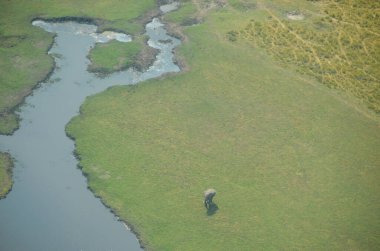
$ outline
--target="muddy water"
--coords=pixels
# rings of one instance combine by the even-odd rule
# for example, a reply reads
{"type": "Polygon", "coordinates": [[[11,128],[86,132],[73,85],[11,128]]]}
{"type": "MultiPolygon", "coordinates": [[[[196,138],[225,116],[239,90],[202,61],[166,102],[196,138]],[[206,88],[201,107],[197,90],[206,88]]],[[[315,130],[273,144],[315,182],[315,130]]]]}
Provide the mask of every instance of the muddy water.
{"type": "Polygon", "coordinates": [[[146,33],[150,37],[149,45],[160,50],[155,62],[147,71],[142,73],[131,69],[123,72],[115,73],[105,78],[99,78],[87,71],[88,60],[86,56],[96,42],[104,42],[104,39],[119,39],[127,42],[131,39],[121,34],[95,34],[96,26],[71,22],[59,23],[48,23],[36,20],[33,24],[56,34],[55,43],[49,53],[55,57],[57,67],[51,77],[28,97],[19,112],[22,119],[20,129],[12,136],[0,136],[0,151],[8,151],[15,158],[14,183],[13,189],[6,199],[0,201],[0,250],[14,251],[51,250],[140,250],[138,240],[87,188],[86,179],[77,167],[77,160],[73,157],[74,142],[65,136],[65,126],[77,112],[87,96],[100,92],[111,86],[118,85],[130,85],[171,72],[179,71],[178,66],[174,64],[172,51],[180,41],[167,35],[165,29],[157,18],[146,26],[146,33]],[[171,43],[165,43],[169,38],[171,43]]]}

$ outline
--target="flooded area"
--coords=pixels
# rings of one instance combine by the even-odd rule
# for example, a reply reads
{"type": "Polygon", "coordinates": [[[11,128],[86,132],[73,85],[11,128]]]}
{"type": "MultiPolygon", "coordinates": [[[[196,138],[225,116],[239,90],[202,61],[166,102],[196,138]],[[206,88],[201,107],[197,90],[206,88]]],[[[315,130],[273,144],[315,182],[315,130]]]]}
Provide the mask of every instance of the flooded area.
{"type": "Polygon", "coordinates": [[[55,59],[56,67],[50,78],[26,98],[18,113],[22,119],[19,129],[11,136],[0,136],[0,151],[9,152],[15,160],[13,189],[6,199],[0,201],[0,250],[84,250],[142,250],[135,235],[120,221],[88,190],[86,179],[77,167],[78,162],[73,155],[74,142],[65,135],[65,126],[79,111],[81,105],[87,96],[95,94],[115,85],[132,85],[151,78],[157,77],[169,72],[179,72],[179,68],[173,61],[173,49],[180,44],[179,40],[167,35],[165,28],[157,17],[146,25],[146,33],[150,38],[148,44],[160,51],[153,65],[146,72],[139,72],[133,69],[114,73],[105,78],[100,78],[87,71],[89,50],[98,42],[105,42],[114,39],[124,42],[131,41],[131,37],[121,33],[105,32],[101,34],[96,34],[96,26],[72,22],[52,23],[34,20],[33,25],[56,34],[55,43],[49,52],[55,59]],[[158,41],[171,41],[165,44],[158,41]]]}

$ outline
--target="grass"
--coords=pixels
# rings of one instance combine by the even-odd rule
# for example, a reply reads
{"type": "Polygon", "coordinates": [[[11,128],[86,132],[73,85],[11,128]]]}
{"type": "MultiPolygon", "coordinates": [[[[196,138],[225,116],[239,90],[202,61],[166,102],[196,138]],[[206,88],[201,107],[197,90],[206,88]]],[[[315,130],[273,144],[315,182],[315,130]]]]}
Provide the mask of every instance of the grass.
{"type": "Polygon", "coordinates": [[[18,128],[18,119],[16,114],[12,113],[9,114],[9,113],[4,116],[1,116],[0,123],[0,130],[1,134],[5,134],[8,135],[12,134],[14,130],[18,128]]]}
{"type": "Polygon", "coordinates": [[[9,192],[12,186],[12,162],[9,154],[4,153],[0,153],[0,199],[5,197],[8,192],[9,192]]]}
{"type": "Polygon", "coordinates": [[[46,53],[53,40],[53,35],[31,25],[31,21],[36,17],[49,18],[54,18],[67,16],[78,17],[88,17],[93,18],[98,25],[100,30],[105,30],[110,29],[123,31],[133,35],[140,33],[143,29],[143,16],[157,8],[154,0],[142,0],[136,1],[132,0],[120,1],[113,0],[101,1],[92,1],[88,0],[78,1],[71,0],[67,1],[54,1],[44,0],[38,1],[17,0],[13,1],[0,1],[0,8],[2,13],[0,16],[0,133],[5,134],[9,134],[18,127],[17,119],[13,112],[22,101],[24,97],[30,93],[33,87],[47,75],[51,71],[53,64],[53,60],[46,53]]]}
{"type": "MultiPolygon", "coordinates": [[[[256,8],[243,8],[238,3],[255,3],[252,1],[231,1],[229,7],[208,9],[202,24],[186,27],[184,31],[189,41],[180,47],[179,54],[187,60],[190,70],[185,73],[129,87],[115,87],[87,99],[81,109],[81,114],[73,119],[67,128],[67,132],[74,137],[83,170],[88,176],[89,186],[119,215],[134,226],[148,249],[157,250],[377,250],[380,246],[380,226],[379,222],[380,200],[380,157],[378,153],[380,146],[379,117],[357,102],[356,98],[326,87],[316,80],[276,61],[264,50],[252,47],[252,43],[242,39],[230,42],[227,35],[230,30],[244,30],[250,19],[267,20],[268,9],[274,12],[288,5],[286,1],[268,1],[264,9],[261,2],[256,3],[256,8]],[[211,186],[218,192],[214,200],[220,210],[207,213],[203,205],[202,192],[211,186]]],[[[193,1],[198,8],[202,2],[193,1]]]]}
{"type": "Polygon", "coordinates": [[[380,25],[379,17],[380,1],[361,0],[347,1],[321,0],[312,2],[308,8],[301,8],[297,4],[289,5],[281,11],[264,7],[268,15],[268,19],[264,21],[251,20],[247,27],[240,32],[240,37],[251,41],[255,45],[266,49],[271,54],[284,63],[297,65],[299,71],[312,75],[321,82],[331,87],[346,91],[359,98],[374,111],[380,113],[380,34],[377,29],[380,25]],[[306,20],[300,21],[286,20],[285,12],[294,10],[306,15],[306,20]]]}
{"type": "Polygon", "coordinates": [[[134,41],[124,43],[116,41],[112,41],[107,43],[96,46],[91,52],[89,57],[92,63],[89,68],[90,72],[91,71],[106,73],[110,73],[118,70],[122,70],[130,67],[134,65],[137,58],[139,54],[142,50],[143,46],[140,42],[134,41]]]}
{"type": "Polygon", "coordinates": [[[147,69],[154,61],[157,53],[157,50],[151,47],[147,46],[147,37],[144,35],[138,35],[133,38],[133,41],[126,43],[116,41],[112,41],[104,44],[97,44],[94,48],[90,50],[89,57],[91,63],[87,69],[100,75],[106,75],[116,71],[120,71],[132,67],[140,71],[147,69]]]}
{"type": "Polygon", "coordinates": [[[190,20],[196,18],[197,11],[195,6],[193,5],[191,1],[182,1],[180,6],[181,6],[179,10],[171,12],[170,12],[166,15],[165,16],[166,21],[170,22],[171,23],[175,23],[184,24],[190,20]]]}

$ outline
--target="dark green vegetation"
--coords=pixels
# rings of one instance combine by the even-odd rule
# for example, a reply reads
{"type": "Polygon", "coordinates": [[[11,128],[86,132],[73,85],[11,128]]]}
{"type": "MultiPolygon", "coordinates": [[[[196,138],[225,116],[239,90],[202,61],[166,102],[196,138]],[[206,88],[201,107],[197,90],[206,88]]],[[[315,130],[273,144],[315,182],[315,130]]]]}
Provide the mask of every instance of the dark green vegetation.
{"type": "Polygon", "coordinates": [[[76,1],[72,0],[66,1],[51,1],[45,0],[39,1],[17,0],[11,1],[0,1],[0,8],[2,13],[0,16],[0,133],[9,134],[18,127],[17,118],[13,111],[26,95],[28,95],[37,82],[43,80],[52,69],[53,65],[53,60],[46,53],[52,42],[52,34],[45,32],[38,28],[31,25],[31,21],[35,18],[39,17],[47,19],[51,18],[68,17],[82,17],[90,19],[99,26],[100,31],[110,29],[123,31],[133,35],[138,34],[143,30],[143,26],[144,18],[150,15],[152,11],[156,10],[156,4],[154,0],[142,0],[136,1],[132,0],[116,1],[117,0],[97,1],[90,0],[76,1]]]}
{"type": "Polygon", "coordinates": [[[0,153],[0,199],[6,196],[6,195],[10,190],[12,186],[12,162],[10,157],[9,154],[4,153],[0,153]]]}
{"type": "MultiPolygon", "coordinates": [[[[242,39],[231,42],[227,33],[232,30],[243,30],[252,19],[262,22],[263,27],[272,23],[267,17],[290,6],[315,11],[315,3],[300,1],[243,1],[235,0],[224,6],[224,1],[192,1],[190,16],[181,18],[173,13],[167,18],[180,24],[188,18],[204,19],[204,23],[183,28],[188,40],[180,49],[179,54],[186,59],[190,70],[185,73],[131,87],[115,87],[88,99],[81,109],[81,115],[73,119],[67,128],[68,133],[75,138],[83,170],[88,176],[89,185],[120,217],[133,225],[148,248],[158,250],[379,250],[380,172],[380,142],[379,117],[357,102],[355,98],[328,88],[315,79],[299,73],[295,69],[278,64],[267,52],[242,39]],[[214,199],[220,210],[207,214],[203,204],[203,191],[211,186],[219,192],[214,199]]],[[[310,25],[307,21],[296,25],[310,25]]],[[[297,67],[302,73],[307,68],[297,67]]]]}
{"type": "MultiPolygon", "coordinates": [[[[252,19],[248,26],[240,32],[240,36],[251,41],[257,46],[265,48],[267,52],[273,55],[284,63],[297,65],[299,71],[313,75],[321,82],[331,87],[346,91],[358,97],[376,112],[380,112],[380,34],[379,30],[380,24],[380,1],[357,0],[349,1],[320,0],[314,2],[313,9],[295,9],[293,4],[286,7],[287,11],[294,11],[304,15],[306,19],[301,21],[285,20],[286,11],[273,10],[265,7],[268,17],[265,21],[259,21],[252,19]]],[[[229,34],[239,34],[236,31],[229,34]]],[[[233,40],[237,38],[230,36],[233,40]]]]}

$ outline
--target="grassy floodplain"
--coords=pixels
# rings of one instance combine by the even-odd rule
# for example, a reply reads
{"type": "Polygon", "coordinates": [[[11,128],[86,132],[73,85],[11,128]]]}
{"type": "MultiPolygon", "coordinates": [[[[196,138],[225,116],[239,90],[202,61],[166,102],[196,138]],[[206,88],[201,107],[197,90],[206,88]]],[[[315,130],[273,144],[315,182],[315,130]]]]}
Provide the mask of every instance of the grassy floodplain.
{"type": "Polygon", "coordinates": [[[6,195],[10,190],[12,186],[12,162],[10,157],[9,154],[4,153],[0,153],[0,199],[6,196],[6,195]]]}
{"type": "MultiPolygon", "coordinates": [[[[380,177],[380,118],[351,96],[328,88],[319,81],[299,72],[299,68],[277,62],[267,50],[252,46],[251,42],[241,38],[231,43],[229,35],[231,30],[243,30],[253,19],[265,23],[270,22],[268,11],[286,13],[289,1],[235,1],[187,1],[181,11],[187,15],[182,17],[174,12],[166,18],[181,24],[190,19],[203,20],[202,24],[184,27],[187,42],[180,47],[179,55],[186,59],[189,71],[132,87],[115,87],[87,99],[79,115],[67,126],[67,132],[75,138],[83,170],[87,174],[90,188],[119,215],[133,225],[148,249],[157,250],[377,250],[380,246],[380,185],[378,181],[380,177]],[[207,213],[202,202],[202,192],[211,186],[219,192],[214,199],[220,210],[207,213]]],[[[315,2],[292,1],[293,6],[315,12],[315,2]]]]}
{"type": "Polygon", "coordinates": [[[82,1],[51,1],[45,0],[39,1],[16,0],[12,1],[0,1],[0,8],[2,13],[0,16],[0,133],[5,134],[10,134],[18,127],[18,119],[14,113],[14,109],[22,102],[23,98],[31,92],[32,88],[50,72],[53,66],[53,60],[46,53],[53,40],[53,35],[31,25],[31,21],[35,18],[39,17],[49,19],[49,18],[70,17],[84,17],[92,19],[99,25],[99,30],[119,30],[134,35],[138,34],[143,31],[144,14],[149,16],[149,13],[156,10],[156,2],[153,0],[142,0],[136,1],[132,0],[120,1],[115,0],[99,1],[84,0],[82,1]]]}

